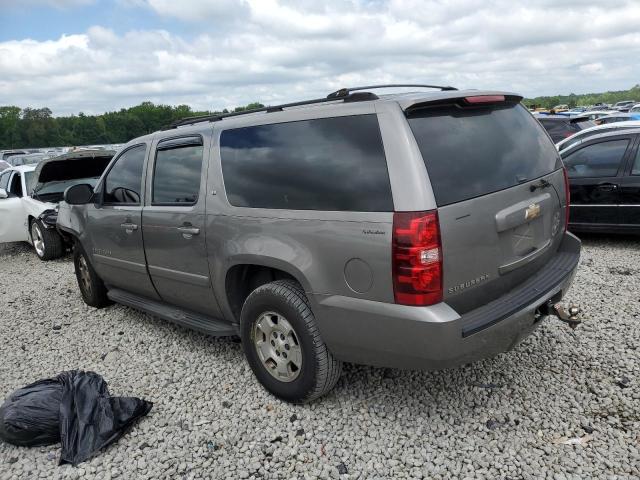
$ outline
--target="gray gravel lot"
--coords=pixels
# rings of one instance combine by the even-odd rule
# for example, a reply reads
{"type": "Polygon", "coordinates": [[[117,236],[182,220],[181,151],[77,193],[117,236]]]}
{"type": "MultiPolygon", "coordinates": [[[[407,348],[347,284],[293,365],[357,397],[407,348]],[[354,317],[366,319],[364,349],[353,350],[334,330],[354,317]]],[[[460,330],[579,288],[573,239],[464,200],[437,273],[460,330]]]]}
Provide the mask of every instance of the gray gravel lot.
{"type": "Polygon", "coordinates": [[[113,395],[136,395],[155,402],[154,409],[130,433],[100,455],[78,467],[57,467],[58,446],[22,448],[0,443],[0,479],[63,478],[437,478],[551,478],[640,478],[640,240],[627,237],[586,237],[580,269],[568,299],[584,307],[586,323],[574,332],[559,322],[550,320],[512,352],[469,366],[442,372],[409,372],[348,365],[334,392],[308,406],[294,406],[280,402],[261,389],[243,358],[241,346],[229,339],[212,339],[118,305],[99,311],[84,305],[77,290],[71,258],[41,263],[25,244],[0,245],[0,397],[32,381],[74,368],[96,371],[106,377],[113,395]],[[581,445],[560,443],[575,436],[589,441],[581,445]]]}

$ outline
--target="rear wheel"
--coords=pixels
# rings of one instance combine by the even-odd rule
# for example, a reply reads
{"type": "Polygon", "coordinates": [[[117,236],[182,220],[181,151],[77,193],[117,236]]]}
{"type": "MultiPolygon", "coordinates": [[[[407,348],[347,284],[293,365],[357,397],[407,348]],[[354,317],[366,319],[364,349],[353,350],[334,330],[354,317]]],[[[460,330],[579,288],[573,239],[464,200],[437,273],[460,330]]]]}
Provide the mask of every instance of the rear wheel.
{"type": "Polygon", "coordinates": [[[289,402],[302,403],[311,401],[323,395],[333,388],[341,373],[341,362],[335,359],[328,350],[321,338],[306,296],[299,284],[290,280],[280,280],[260,286],[249,295],[243,307],[241,317],[241,332],[243,348],[253,372],[264,387],[273,394],[289,402]]]}
{"type": "Polygon", "coordinates": [[[74,260],[75,272],[79,288],[84,301],[88,305],[97,308],[102,308],[113,303],[107,296],[107,290],[104,284],[91,265],[84,251],[78,242],[74,249],[74,260]]]}
{"type": "Polygon", "coordinates": [[[37,255],[42,261],[50,260],[61,257],[64,253],[64,244],[60,235],[53,229],[46,229],[40,220],[33,220],[31,224],[31,240],[37,255]]]}

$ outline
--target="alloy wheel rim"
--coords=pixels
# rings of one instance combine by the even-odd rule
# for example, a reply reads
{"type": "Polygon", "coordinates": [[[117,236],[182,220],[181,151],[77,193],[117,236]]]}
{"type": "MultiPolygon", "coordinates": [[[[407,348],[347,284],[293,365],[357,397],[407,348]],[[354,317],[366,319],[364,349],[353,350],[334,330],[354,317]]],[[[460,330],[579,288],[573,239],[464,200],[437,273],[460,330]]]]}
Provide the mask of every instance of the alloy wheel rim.
{"type": "Polygon", "coordinates": [[[82,284],[82,286],[86,293],[91,293],[91,281],[88,266],[85,257],[81,255],[78,263],[80,280],[82,284]]]}
{"type": "Polygon", "coordinates": [[[32,225],[31,230],[32,242],[37,253],[41,258],[44,254],[44,242],[42,234],[39,227],[35,221],[32,225]]]}
{"type": "Polygon", "coordinates": [[[302,367],[302,349],[297,334],[292,326],[285,317],[275,312],[263,312],[253,326],[253,340],[255,349],[264,368],[276,379],[283,382],[290,382],[298,378],[302,367]]]}

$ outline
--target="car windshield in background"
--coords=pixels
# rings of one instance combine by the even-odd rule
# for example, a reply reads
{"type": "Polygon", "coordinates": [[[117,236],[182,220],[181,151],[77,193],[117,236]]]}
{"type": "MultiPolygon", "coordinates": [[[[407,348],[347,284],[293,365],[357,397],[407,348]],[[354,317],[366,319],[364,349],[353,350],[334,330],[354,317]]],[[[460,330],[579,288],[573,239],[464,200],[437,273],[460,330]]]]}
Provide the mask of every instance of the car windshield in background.
{"type": "Polygon", "coordinates": [[[69,180],[55,181],[40,185],[42,186],[35,192],[39,195],[42,195],[56,193],[62,193],[69,187],[78,184],[90,184],[93,188],[100,177],[90,177],[92,178],[73,179],[69,180]]]}
{"type": "Polygon", "coordinates": [[[541,126],[521,105],[508,104],[500,107],[464,110],[451,106],[421,109],[409,114],[408,120],[417,142],[429,174],[438,206],[454,203],[508,188],[542,176],[560,167],[558,153],[541,126]]]}
{"type": "Polygon", "coordinates": [[[49,202],[56,203],[62,200],[64,192],[67,188],[77,184],[88,184],[94,187],[100,177],[92,177],[88,178],[74,179],[67,180],[53,181],[37,186],[32,194],[33,198],[45,202],[49,202]]]}
{"type": "Polygon", "coordinates": [[[34,184],[34,171],[26,171],[28,172],[24,172],[25,180],[25,184],[27,189],[28,195],[29,193],[30,195],[33,190],[34,184]]]}

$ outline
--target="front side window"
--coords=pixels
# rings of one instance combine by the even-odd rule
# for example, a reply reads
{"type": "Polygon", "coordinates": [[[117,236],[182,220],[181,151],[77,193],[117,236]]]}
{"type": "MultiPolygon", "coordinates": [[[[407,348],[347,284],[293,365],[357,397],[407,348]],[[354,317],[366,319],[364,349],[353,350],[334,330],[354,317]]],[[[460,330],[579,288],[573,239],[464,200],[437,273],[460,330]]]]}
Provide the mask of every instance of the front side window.
{"type": "Polygon", "coordinates": [[[18,197],[22,197],[23,195],[22,187],[21,176],[19,172],[15,172],[17,173],[12,177],[9,187],[9,193],[18,197]]]}
{"type": "Polygon", "coordinates": [[[378,121],[375,114],[326,118],[232,129],[223,131],[220,140],[223,176],[228,199],[233,206],[261,208],[308,210],[380,212],[394,210],[387,167],[378,121]]]}
{"type": "Polygon", "coordinates": [[[201,183],[203,156],[203,148],[201,138],[190,140],[192,144],[183,145],[166,142],[159,144],[155,161],[153,184],[152,205],[170,205],[193,204],[197,202],[201,183]]]}
{"type": "Polygon", "coordinates": [[[616,175],[621,162],[629,143],[629,139],[622,139],[593,144],[576,151],[567,156],[564,161],[568,174],[569,178],[596,177],[611,177],[616,175]]]}
{"type": "Polygon", "coordinates": [[[146,150],[146,145],[141,145],[132,148],[126,151],[117,159],[115,164],[110,170],[105,180],[104,197],[104,203],[111,204],[118,204],[139,205],[141,198],[142,172],[146,150]]]}

